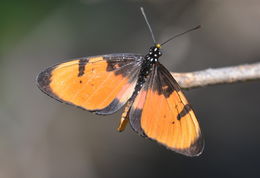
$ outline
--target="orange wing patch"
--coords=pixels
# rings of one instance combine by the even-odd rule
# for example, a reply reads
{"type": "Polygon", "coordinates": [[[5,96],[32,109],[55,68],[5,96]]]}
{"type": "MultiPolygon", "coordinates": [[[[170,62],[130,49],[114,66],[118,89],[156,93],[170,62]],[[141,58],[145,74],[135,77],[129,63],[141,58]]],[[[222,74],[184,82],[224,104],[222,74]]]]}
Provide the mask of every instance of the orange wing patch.
{"type": "Polygon", "coordinates": [[[39,75],[38,80],[39,88],[54,98],[67,103],[78,106],[87,110],[94,111],[100,114],[109,114],[114,112],[120,108],[128,99],[131,95],[134,89],[138,72],[140,67],[137,62],[133,58],[125,60],[109,60],[101,56],[95,57],[85,58],[64,63],[48,69],[39,75]]]}
{"type": "Polygon", "coordinates": [[[155,67],[147,84],[141,91],[134,102],[130,116],[130,122],[133,128],[137,131],[156,141],[177,152],[190,156],[199,155],[203,149],[203,142],[198,122],[195,115],[179,87],[175,81],[164,67],[159,64],[157,67],[155,67]]]}

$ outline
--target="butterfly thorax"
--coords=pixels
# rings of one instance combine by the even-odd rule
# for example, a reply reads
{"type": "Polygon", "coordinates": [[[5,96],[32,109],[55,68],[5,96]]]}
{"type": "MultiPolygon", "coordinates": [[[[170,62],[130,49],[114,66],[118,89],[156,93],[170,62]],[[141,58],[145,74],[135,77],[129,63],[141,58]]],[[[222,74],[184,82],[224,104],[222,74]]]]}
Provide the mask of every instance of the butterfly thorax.
{"type": "Polygon", "coordinates": [[[149,49],[149,53],[145,56],[145,60],[147,61],[151,61],[149,62],[154,63],[158,62],[159,57],[163,54],[161,53],[160,48],[160,44],[155,44],[157,45],[153,46],[149,49]]]}

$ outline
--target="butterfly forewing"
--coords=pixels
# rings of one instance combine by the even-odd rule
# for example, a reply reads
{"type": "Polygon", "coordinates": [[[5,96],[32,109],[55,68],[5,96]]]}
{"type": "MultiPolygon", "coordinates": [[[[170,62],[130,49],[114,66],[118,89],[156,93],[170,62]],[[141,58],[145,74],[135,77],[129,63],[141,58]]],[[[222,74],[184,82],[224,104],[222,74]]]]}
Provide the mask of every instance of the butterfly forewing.
{"type": "Polygon", "coordinates": [[[177,83],[166,68],[165,68],[158,62],[154,67],[147,82],[137,96],[130,112],[130,121],[131,125],[135,131],[152,139],[179,153],[189,156],[194,156],[198,155],[202,152],[204,144],[198,122],[194,113],[179,87],[177,83]]]}
{"type": "Polygon", "coordinates": [[[39,74],[37,79],[39,88],[44,92],[54,98],[60,101],[77,106],[90,111],[94,111],[99,114],[110,114],[115,112],[122,107],[132,94],[137,80],[143,58],[141,55],[131,54],[114,54],[110,55],[98,56],[77,59],[51,67],[39,74]]]}

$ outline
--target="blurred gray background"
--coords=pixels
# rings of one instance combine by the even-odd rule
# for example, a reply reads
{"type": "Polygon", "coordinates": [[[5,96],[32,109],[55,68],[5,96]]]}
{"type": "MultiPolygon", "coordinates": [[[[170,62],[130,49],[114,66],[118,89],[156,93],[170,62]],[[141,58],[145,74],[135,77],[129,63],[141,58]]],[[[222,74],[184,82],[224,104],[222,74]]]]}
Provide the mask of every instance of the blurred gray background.
{"type": "Polygon", "coordinates": [[[125,132],[119,134],[116,130],[121,112],[106,117],[94,115],[90,113],[58,102],[45,95],[37,88],[35,80],[37,74],[48,66],[77,57],[123,52],[146,53],[152,42],[150,35],[140,11],[139,7],[144,6],[158,42],[162,42],[174,34],[184,31],[191,27],[201,24],[202,28],[179,38],[165,45],[161,61],[170,71],[181,72],[186,72],[204,69],[212,67],[220,67],[260,61],[260,0],[167,0],[161,1],[151,0],[147,1],[59,0],[48,1],[44,0],[15,0],[9,1],[1,1],[0,10],[0,152],[0,178],[79,178],[154,177],[260,177],[260,138],[260,107],[259,81],[228,85],[224,85],[193,89],[185,92],[195,110],[200,122],[206,142],[204,153],[200,157],[190,158],[174,153],[157,144],[139,136],[128,127],[125,132]]]}

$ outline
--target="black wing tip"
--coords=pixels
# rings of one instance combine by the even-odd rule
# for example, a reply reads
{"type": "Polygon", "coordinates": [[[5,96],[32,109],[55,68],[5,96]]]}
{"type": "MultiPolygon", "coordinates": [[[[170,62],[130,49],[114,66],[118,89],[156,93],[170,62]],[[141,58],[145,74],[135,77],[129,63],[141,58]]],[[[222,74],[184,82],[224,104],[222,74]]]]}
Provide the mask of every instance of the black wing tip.
{"type": "Polygon", "coordinates": [[[62,103],[68,104],[70,105],[74,105],[70,103],[68,103],[60,98],[56,95],[55,95],[50,87],[51,79],[52,75],[51,73],[55,68],[56,67],[51,67],[39,73],[37,77],[36,76],[37,87],[44,93],[50,97],[62,103]]]}
{"type": "Polygon", "coordinates": [[[189,148],[183,149],[181,149],[171,148],[167,147],[171,150],[183,155],[190,157],[195,157],[200,156],[203,152],[205,143],[203,138],[202,137],[201,135],[189,148]]]}
{"type": "MultiPolygon", "coordinates": [[[[51,79],[51,75],[52,77],[51,73],[54,68],[52,67],[49,68],[44,71],[40,72],[36,78],[37,86],[41,91],[50,97],[62,103],[66,103],[67,102],[63,100],[53,93],[52,89],[50,87],[51,79]]],[[[68,104],[70,104],[69,102],[68,104]]]]}
{"type": "Polygon", "coordinates": [[[41,74],[40,72],[36,78],[37,86],[40,90],[47,94],[50,93],[51,90],[49,84],[50,86],[51,80],[51,73],[52,69],[50,68],[46,69],[48,70],[42,71],[41,74]]]}
{"type": "Polygon", "coordinates": [[[139,135],[144,137],[148,139],[156,142],[160,145],[167,148],[169,151],[173,151],[179,154],[189,157],[195,157],[200,156],[203,152],[205,143],[203,138],[200,136],[189,148],[183,149],[179,149],[172,147],[170,147],[165,144],[160,142],[155,139],[151,138],[145,134],[144,130],[143,133],[144,134],[139,134],[142,132],[138,132],[139,135]]]}
{"type": "Polygon", "coordinates": [[[195,157],[199,156],[203,153],[205,142],[201,134],[195,141],[194,141],[189,148],[181,149],[176,148],[172,147],[170,147],[167,145],[158,141],[155,139],[151,138],[145,134],[145,132],[143,132],[144,134],[144,137],[147,137],[148,139],[156,142],[160,145],[167,148],[169,151],[173,151],[179,154],[190,157],[195,157]]]}

